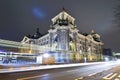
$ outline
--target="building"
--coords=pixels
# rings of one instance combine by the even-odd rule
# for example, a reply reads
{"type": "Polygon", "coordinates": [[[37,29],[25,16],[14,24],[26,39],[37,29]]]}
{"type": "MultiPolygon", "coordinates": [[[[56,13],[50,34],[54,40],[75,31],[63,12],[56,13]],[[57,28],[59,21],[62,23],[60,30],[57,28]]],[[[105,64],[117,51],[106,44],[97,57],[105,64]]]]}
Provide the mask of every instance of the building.
{"type": "Polygon", "coordinates": [[[103,57],[104,61],[116,60],[115,59],[116,56],[117,58],[116,53],[115,55],[113,51],[112,53],[112,49],[108,48],[104,48],[103,51],[103,57]]]}
{"type": "Polygon", "coordinates": [[[65,62],[65,61],[69,62],[73,62],[88,61],[94,61],[101,60],[102,58],[102,50],[103,43],[101,42],[100,35],[98,34],[93,30],[88,34],[86,34],[80,33],[75,24],[75,18],[68,14],[64,8],[62,12],[61,12],[53,18],[51,19],[52,21],[52,25],[50,25],[50,29],[49,29],[47,34],[42,36],[40,34],[38,28],[35,35],[31,36],[25,36],[21,42],[23,43],[36,44],[42,47],[46,47],[50,48],[46,50],[53,51],[59,51],[56,53],[53,54],[55,55],[51,55],[54,57],[56,63],[57,62],[65,62]],[[61,60],[56,60],[59,59],[55,57],[59,57],[60,59],[61,60]],[[59,53],[60,52],[62,53],[59,53]]]}
{"type": "Polygon", "coordinates": [[[113,56],[116,57],[118,59],[120,59],[120,53],[115,53],[114,51],[113,56]]]}
{"type": "Polygon", "coordinates": [[[103,55],[109,56],[113,56],[112,50],[109,48],[105,49],[104,47],[103,51],[103,55]]]}

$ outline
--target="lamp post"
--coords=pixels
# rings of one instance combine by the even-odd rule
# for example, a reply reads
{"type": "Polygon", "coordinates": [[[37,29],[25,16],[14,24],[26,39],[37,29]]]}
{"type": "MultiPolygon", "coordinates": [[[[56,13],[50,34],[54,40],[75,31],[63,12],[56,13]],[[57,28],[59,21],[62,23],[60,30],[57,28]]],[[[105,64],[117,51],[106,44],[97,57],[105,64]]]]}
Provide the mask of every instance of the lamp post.
{"type": "Polygon", "coordinates": [[[85,47],[84,46],[85,50],[84,59],[85,64],[87,61],[87,48],[86,44],[87,46],[86,41],[86,35],[85,37],[85,45],[84,43],[85,47]]]}

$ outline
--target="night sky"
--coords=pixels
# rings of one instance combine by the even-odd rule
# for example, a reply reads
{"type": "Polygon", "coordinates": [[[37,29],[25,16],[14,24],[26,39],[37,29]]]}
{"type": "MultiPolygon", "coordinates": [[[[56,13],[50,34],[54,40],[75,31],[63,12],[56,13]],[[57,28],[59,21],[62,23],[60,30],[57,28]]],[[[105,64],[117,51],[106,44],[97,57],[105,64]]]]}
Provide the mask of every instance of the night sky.
{"type": "Polygon", "coordinates": [[[16,41],[21,41],[25,35],[31,34],[31,35],[35,33],[36,29],[36,28],[40,28],[40,32],[44,34],[45,32],[46,34],[48,29],[51,24],[51,18],[52,18],[62,11],[63,6],[71,16],[72,16],[76,19],[75,22],[80,32],[85,33],[90,33],[91,29],[94,29],[97,33],[101,35],[101,38],[104,44],[104,47],[113,49],[113,51],[119,51],[120,53],[120,27],[116,27],[114,21],[113,23],[114,17],[114,11],[116,7],[120,4],[118,1],[119,0],[0,0],[0,39],[4,39],[16,41]]]}

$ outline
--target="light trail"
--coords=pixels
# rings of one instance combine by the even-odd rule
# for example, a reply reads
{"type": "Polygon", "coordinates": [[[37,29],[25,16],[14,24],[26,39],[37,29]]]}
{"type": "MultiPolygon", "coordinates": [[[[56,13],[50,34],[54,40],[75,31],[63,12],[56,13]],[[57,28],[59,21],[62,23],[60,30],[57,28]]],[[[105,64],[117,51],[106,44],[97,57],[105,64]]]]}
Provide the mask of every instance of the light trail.
{"type": "Polygon", "coordinates": [[[38,78],[49,75],[47,74],[42,75],[34,76],[22,78],[16,79],[19,80],[26,80],[31,79],[38,78]]]}
{"type": "MultiPolygon", "coordinates": [[[[13,48],[20,49],[30,49],[28,50],[32,49],[30,50],[36,50],[37,51],[38,50],[40,52],[50,51],[57,52],[62,52],[63,51],[68,52],[66,50],[58,49],[52,49],[51,51],[51,47],[42,46],[34,44],[23,43],[19,42],[6,40],[0,39],[0,46],[13,48]]],[[[69,52],[71,52],[70,50],[69,52]]]]}
{"type": "Polygon", "coordinates": [[[69,67],[82,66],[91,65],[96,64],[100,64],[109,63],[107,62],[95,62],[93,63],[78,63],[80,64],[76,63],[72,64],[68,64],[54,65],[46,65],[44,66],[40,65],[42,66],[31,67],[17,68],[12,69],[14,70],[4,69],[0,69],[0,73],[6,73],[17,72],[26,71],[39,70],[49,69],[62,68],[69,67]]]}

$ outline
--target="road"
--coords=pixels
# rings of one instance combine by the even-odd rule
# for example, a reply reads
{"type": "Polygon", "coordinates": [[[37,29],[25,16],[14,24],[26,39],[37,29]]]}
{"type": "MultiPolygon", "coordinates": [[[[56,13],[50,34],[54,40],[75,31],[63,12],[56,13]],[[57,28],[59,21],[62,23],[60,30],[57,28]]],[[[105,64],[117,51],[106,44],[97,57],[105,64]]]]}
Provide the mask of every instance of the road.
{"type": "MultiPolygon", "coordinates": [[[[86,80],[89,80],[88,76],[91,77],[96,74],[101,72],[108,71],[110,71],[108,70],[117,66],[120,66],[120,62],[109,62],[107,63],[99,64],[95,65],[97,64],[86,66],[74,67],[67,68],[53,69],[44,70],[28,71],[20,72],[12,73],[0,74],[0,80],[75,80],[75,79],[87,77],[86,80]]],[[[108,74],[108,72],[105,72],[105,73],[102,77],[108,74]]],[[[97,77],[94,79],[92,80],[103,80],[101,79],[97,79],[97,77]]]]}

